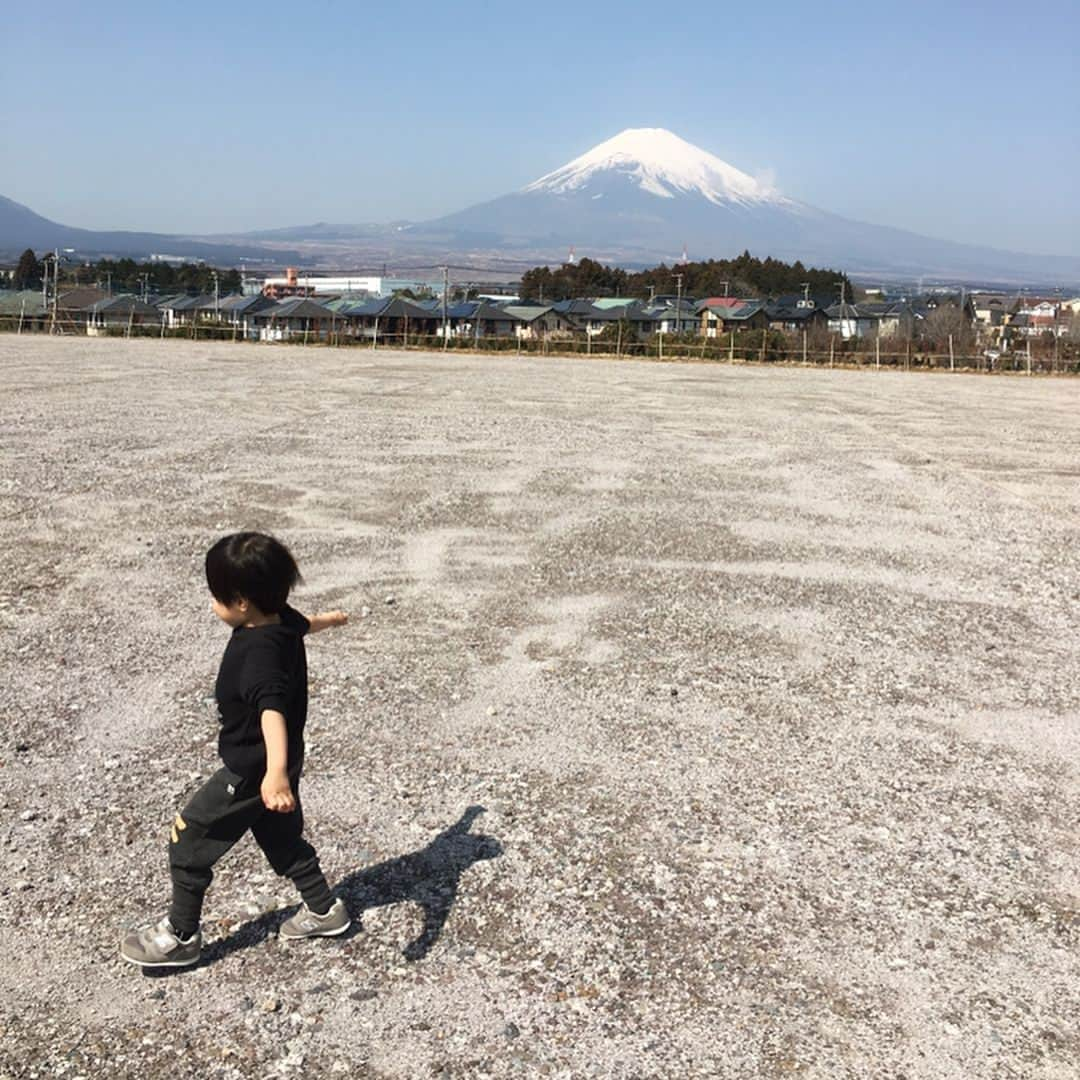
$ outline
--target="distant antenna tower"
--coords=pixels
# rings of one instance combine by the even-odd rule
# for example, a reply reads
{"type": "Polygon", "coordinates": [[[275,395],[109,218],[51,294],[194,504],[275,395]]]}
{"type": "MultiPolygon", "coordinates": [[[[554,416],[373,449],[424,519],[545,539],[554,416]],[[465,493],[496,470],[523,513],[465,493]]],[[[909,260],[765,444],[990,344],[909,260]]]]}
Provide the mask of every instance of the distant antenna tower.
{"type": "Polygon", "coordinates": [[[685,265],[689,262],[688,255],[688,250],[687,245],[684,241],[684,244],[680,261],[680,265],[685,265]]]}
{"type": "Polygon", "coordinates": [[[575,248],[571,245],[568,255],[567,259],[567,263],[571,265],[575,264],[576,260],[575,248]]]}

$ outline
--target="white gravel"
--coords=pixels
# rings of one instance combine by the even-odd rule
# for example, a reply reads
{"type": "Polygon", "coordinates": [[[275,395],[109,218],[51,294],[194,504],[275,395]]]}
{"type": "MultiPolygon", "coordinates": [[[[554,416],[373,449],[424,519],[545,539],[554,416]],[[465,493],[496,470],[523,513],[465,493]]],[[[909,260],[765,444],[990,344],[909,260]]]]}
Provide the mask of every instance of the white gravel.
{"type": "Polygon", "coordinates": [[[1080,1071],[1080,874],[1077,856],[1080,756],[1080,381],[476,357],[381,352],[2,336],[0,356],[0,1077],[135,1077],[1076,1077],[1080,1071]],[[208,899],[206,962],[192,972],[146,977],[117,958],[120,931],[163,910],[167,900],[166,838],[173,812],[214,765],[212,682],[226,633],[209,613],[201,557],[218,534],[242,528],[270,529],[292,545],[307,579],[298,606],[351,610],[351,627],[311,641],[312,704],[305,803],[311,834],[363,927],[344,941],[284,944],[275,935],[294,898],[247,841],[221,867],[208,899]]]}

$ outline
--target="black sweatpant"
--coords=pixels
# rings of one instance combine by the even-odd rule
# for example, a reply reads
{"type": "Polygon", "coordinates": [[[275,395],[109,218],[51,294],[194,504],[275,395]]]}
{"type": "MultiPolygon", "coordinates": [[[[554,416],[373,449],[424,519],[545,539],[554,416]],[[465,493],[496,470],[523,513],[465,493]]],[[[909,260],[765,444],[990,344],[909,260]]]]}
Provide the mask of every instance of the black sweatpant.
{"type": "Polygon", "coordinates": [[[324,914],[332,905],[332,896],[313,847],[303,837],[303,816],[299,795],[300,771],[288,774],[297,805],[290,813],[269,811],[262,802],[259,780],[246,780],[227,768],[221,768],[199,789],[175,819],[171,830],[169,857],[172,885],[172,900],[169,915],[173,928],[185,937],[198,930],[204,895],[213,878],[213,867],[249,830],[277,874],[292,879],[310,910],[324,914]]]}

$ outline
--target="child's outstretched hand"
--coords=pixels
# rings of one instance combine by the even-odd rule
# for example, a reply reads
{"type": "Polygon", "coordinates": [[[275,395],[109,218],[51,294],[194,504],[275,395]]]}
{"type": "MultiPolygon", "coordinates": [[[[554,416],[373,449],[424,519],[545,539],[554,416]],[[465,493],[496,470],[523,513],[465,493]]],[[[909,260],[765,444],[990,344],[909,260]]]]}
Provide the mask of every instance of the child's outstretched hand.
{"type": "Polygon", "coordinates": [[[334,610],[327,612],[319,613],[311,616],[309,620],[309,633],[317,633],[328,628],[347,625],[348,617],[344,611],[334,610]]]}
{"type": "Polygon", "coordinates": [[[287,774],[283,772],[269,772],[264,776],[260,789],[260,793],[265,806],[271,811],[287,813],[295,809],[296,803],[287,774]]]}

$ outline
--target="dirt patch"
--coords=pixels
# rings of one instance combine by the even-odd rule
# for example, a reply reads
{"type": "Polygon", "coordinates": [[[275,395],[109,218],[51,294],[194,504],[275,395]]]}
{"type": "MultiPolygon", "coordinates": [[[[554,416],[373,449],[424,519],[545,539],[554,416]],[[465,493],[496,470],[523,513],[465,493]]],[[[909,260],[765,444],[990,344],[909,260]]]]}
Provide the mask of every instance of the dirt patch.
{"type": "Polygon", "coordinates": [[[1080,602],[1080,384],[1063,381],[537,360],[222,345],[1,338],[3,466],[0,482],[0,948],[0,1075],[473,1077],[1073,1076],[1080,998],[1077,850],[1080,602]],[[144,977],[117,959],[119,932],[166,905],[165,837],[175,809],[214,765],[212,681],[224,639],[203,595],[201,557],[218,534],[250,526],[276,531],[294,547],[306,579],[297,605],[350,609],[349,629],[313,640],[305,808],[312,836],[361,927],[344,941],[288,946],[275,932],[294,899],[248,843],[222,865],[207,902],[205,963],[169,978],[144,977]]]}

